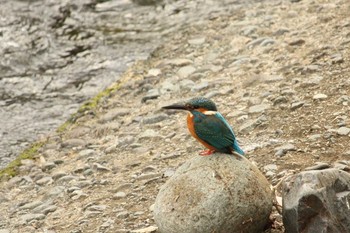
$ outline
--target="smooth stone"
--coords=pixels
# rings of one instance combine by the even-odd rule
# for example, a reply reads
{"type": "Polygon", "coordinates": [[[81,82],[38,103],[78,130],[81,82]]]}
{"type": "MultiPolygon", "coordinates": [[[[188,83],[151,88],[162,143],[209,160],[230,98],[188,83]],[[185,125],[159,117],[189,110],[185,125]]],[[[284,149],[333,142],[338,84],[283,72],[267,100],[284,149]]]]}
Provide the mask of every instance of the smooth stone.
{"type": "Polygon", "coordinates": [[[340,127],[337,131],[336,130],[337,134],[344,136],[348,135],[350,132],[350,128],[345,127],[340,127]]]}
{"type": "Polygon", "coordinates": [[[155,77],[161,74],[163,72],[159,69],[155,68],[154,69],[150,69],[147,74],[146,76],[149,77],[155,77]]]}
{"type": "Polygon", "coordinates": [[[127,196],[125,192],[117,192],[117,193],[113,195],[113,199],[122,199],[126,197],[127,196]]]}
{"type": "Polygon", "coordinates": [[[315,165],[305,168],[305,171],[314,170],[321,170],[325,169],[330,168],[330,165],[326,163],[320,162],[316,162],[315,165]]]}
{"type": "Polygon", "coordinates": [[[150,226],[145,228],[134,230],[132,230],[131,233],[155,233],[158,229],[159,228],[154,226],[150,226]]]}
{"type": "Polygon", "coordinates": [[[261,104],[259,105],[251,106],[248,110],[249,113],[259,113],[263,112],[271,107],[269,106],[271,105],[265,104],[261,104]]]}
{"type": "Polygon", "coordinates": [[[350,228],[350,210],[349,206],[350,194],[350,174],[346,172],[335,169],[326,169],[322,170],[305,171],[287,178],[283,183],[282,196],[283,194],[283,221],[286,232],[302,232],[306,233],[323,232],[347,232],[350,228]]]}
{"type": "Polygon", "coordinates": [[[62,197],[64,196],[64,192],[65,188],[64,186],[57,186],[53,187],[46,192],[45,197],[46,200],[49,199],[53,198],[62,197]]]}
{"type": "Polygon", "coordinates": [[[41,213],[45,215],[46,215],[51,212],[55,212],[57,210],[57,206],[55,205],[51,205],[47,203],[42,204],[44,205],[39,206],[34,209],[33,208],[33,213],[41,213]]]}
{"type": "Polygon", "coordinates": [[[324,94],[320,93],[313,96],[314,101],[315,100],[323,100],[327,99],[328,96],[324,94]]]}
{"type": "Polygon", "coordinates": [[[130,109],[126,108],[117,108],[113,109],[109,109],[107,113],[101,116],[99,120],[100,123],[103,123],[112,121],[120,117],[130,114],[130,109]]]}
{"type": "Polygon", "coordinates": [[[116,216],[117,218],[122,219],[126,219],[129,215],[128,211],[121,211],[123,212],[119,212],[116,216]]]}
{"type": "Polygon", "coordinates": [[[25,223],[27,223],[33,220],[41,220],[45,218],[45,215],[43,214],[27,214],[20,216],[21,221],[25,223]]]}
{"type": "Polygon", "coordinates": [[[190,45],[203,45],[201,44],[205,43],[206,38],[204,37],[201,37],[197,38],[189,39],[188,42],[190,45]]]}
{"type": "Polygon", "coordinates": [[[205,89],[209,87],[209,83],[207,82],[202,82],[200,83],[195,85],[191,88],[191,92],[192,91],[198,92],[205,89]]]}
{"type": "Polygon", "coordinates": [[[52,177],[44,177],[40,179],[35,182],[39,185],[41,185],[49,184],[53,183],[53,181],[52,177]]]}
{"type": "Polygon", "coordinates": [[[53,162],[49,162],[45,163],[43,167],[43,171],[48,171],[56,167],[57,165],[53,162]]]}
{"type": "Polygon", "coordinates": [[[315,134],[308,136],[308,139],[312,141],[317,141],[318,140],[323,136],[320,134],[315,134]]]}
{"type": "Polygon", "coordinates": [[[93,205],[88,207],[84,210],[88,211],[95,212],[93,211],[102,212],[107,209],[107,205],[93,205]]]}
{"type": "Polygon", "coordinates": [[[275,155],[277,156],[281,156],[280,157],[285,155],[288,151],[295,151],[296,149],[294,145],[290,143],[286,143],[288,144],[285,144],[274,149],[276,151],[275,155]]]}
{"type": "Polygon", "coordinates": [[[303,81],[300,85],[300,86],[305,88],[306,87],[310,87],[315,86],[320,84],[320,83],[323,79],[323,77],[322,76],[314,75],[309,78],[303,81]]]}
{"type": "Polygon", "coordinates": [[[42,205],[44,203],[41,201],[34,201],[29,203],[28,203],[19,207],[19,209],[24,210],[29,209],[33,209],[38,206],[42,205]]]}
{"type": "Polygon", "coordinates": [[[96,151],[92,149],[83,149],[85,150],[81,150],[79,153],[79,156],[82,157],[90,157],[96,155],[96,151]]]}
{"type": "Polygon", "coordinates": [[[276,171],[278,168],[276,164],[269,164],[267,165],[266,165],[263,167],[265,171],[276,171]]]}
{"type": "Polygon", "coordinates": [[[179,58],[175,59],[167,60],[163,63],[176,66],[186,66],[191,64],[194,63],[190,60],[188,59],[179,58]]]}
{"type": "Polygon", "coordinates": [[[289,108],[293,111],[297,109],[302,107],[305,103],[304,101],[297,101],[299,102],[295,102],[291,104],[291,108],[289,108]]]}
{"type": "Polygon", "coordinates": [[[152,129],[146,129],[144,132],[140,133],[139,138],[141,139],[145,139],[160,138],[162,137],[159,133],[152,129]]]}
{"type": "Polygon", "coordinates": [[[168,118],[168,117],[169,116],[164,113],[160,113],[162,114],[157,114],[149,116],[143,118],[142,123],[147,124],[154,124],[162,121],[168,118]]]}
{"type": "Polygon", "coordinates": [[[142,98],[141,102],[144,103],[149,100],[156,99],[160,96],[160,90],[158,89],[152,89],[148,90],[147,94],[143,97],[142,98]]]}
{"type": "Polygon", "coordinates": [[[180,90],[180,86],[177,83],[175,84],[172,82],[168,80],[165,80],[161,85],[161,93],[174,92],[176,92],[180,90]]]}
{"type": "Polygon", "coordinates": [[[67,148],[80,147],[84,147],[86,144],[85,140],[77,138],[72,138],[74,139],[68,139],[62,142],[62,146],[67,148]]]}
{"type": "Polygon", "coordinates": [[[305,40],[303,39],[298,38],[298,39],[293,40],[288,43],[289,45],[294,46],[300,46],[304,44],[305,42],[305,40]]]}
{"type": "Polygon", "coordinates": [[[256,166],[244,157],[240,156],[217,153],[210,156],[205,157],[193,155],[192,159],[186,161],[166,183],[161,188],[155,200],[154,213],[154,219],[161,233],[191,233],[195,232],[208,233],[216,232],[219,233],[236,232],[251,233],[261,233],[268,221],[272,206],[273,198],[269,183],[256,166]]]}
{"type": "Polygon", "coordinates": [[[184,78],[186,78],[192,74],[196,71],[196,68],[192,66],[183,66],[185,67],[181,67],[178,71],[177,73],[179,77],[184,78]]]}
{"type": "Polygon", "coordinates": [[[94,163],[93,165],[94,169],[98,170],[96,171],[105,172],[110,172],[111,170],[111,169],[98,163],[94,163]]]}

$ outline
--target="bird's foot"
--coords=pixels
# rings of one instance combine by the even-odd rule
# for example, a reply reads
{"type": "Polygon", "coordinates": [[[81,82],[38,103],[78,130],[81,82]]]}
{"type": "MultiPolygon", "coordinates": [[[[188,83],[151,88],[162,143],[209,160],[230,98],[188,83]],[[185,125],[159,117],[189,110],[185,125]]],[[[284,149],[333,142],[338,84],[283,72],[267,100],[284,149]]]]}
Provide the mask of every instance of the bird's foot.
{"type": "Polygon", "coordinates": [[[198,154],[202,156],[207,156],[212,154],[216,151],[214,150],[209,149],[207,150],[202,151],[198,154]]]}

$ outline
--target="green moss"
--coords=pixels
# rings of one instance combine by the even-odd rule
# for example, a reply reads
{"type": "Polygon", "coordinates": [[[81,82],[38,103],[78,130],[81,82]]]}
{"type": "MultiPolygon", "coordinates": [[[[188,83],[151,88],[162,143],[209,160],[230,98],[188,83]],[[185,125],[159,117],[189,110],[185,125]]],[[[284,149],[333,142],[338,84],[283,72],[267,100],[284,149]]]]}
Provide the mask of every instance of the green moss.
{"type": "Polygon", "coordinates": [[[10,163],[3,169],[0,170],[0,180],[6,177],[11,177],[15,176],[18,172],[18,168],[21,164],[21,160],[28,159],[34,159],[34,156],[37,152],[44,144],[44,142],[35,142],[37,143],[33,143],[30,147],[26,149],[14,160],[10,163]]]}
{"type": "Polygon", "coordinates": [[[110,96],[113,92],[117,90],[121,87],[121,83],[117,83],[104,90],[97,94],[97,95],[86,102],[78,109],[77,113],[71,115],[69,119],[67,121],[57,128],[56,132],[61,133],[65,131],[68,127],[75,123],[75,121],[83,115],[87,111],[94,111],[103,98],[110,96]]]}

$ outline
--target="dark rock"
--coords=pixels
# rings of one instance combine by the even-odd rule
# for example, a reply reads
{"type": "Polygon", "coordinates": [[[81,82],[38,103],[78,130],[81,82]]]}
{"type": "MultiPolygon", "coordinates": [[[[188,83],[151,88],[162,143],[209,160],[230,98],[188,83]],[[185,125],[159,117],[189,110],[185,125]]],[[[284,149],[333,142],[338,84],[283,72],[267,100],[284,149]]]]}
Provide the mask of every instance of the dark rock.
{"type": "Polygon", "coordinates": [[[350,226],[350,210],[349,206],[350,192],[350,174],[336,169],[306,171],[289,177],[284,181],[283,188],[283,220],[286,232],[295,233],[301,232],[305,233],[324,232],[334,232],[341,233],[349,232],[350,226]]]}
{"type": "Polygon", "coordinates": [[[156,199],[154,209],[154,218],[161,233],[190,233],[194,232],[209,233],[246,232],[248,233],[261,232],[266,224],[272,207],[272,197],[269,183],[256,167],[245,158],[241,156],[222,154],[217,153],[207,157],[196,156],[182,165],[160,190],[156,199]]]}

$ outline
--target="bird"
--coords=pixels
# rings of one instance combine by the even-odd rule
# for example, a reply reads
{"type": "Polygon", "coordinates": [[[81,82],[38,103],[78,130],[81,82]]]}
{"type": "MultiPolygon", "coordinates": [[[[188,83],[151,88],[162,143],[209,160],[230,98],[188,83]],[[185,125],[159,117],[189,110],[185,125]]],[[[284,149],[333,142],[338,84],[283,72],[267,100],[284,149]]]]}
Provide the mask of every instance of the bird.
{"type": "Polygon", "coordinates": [[[243,156],[244,152],[240,147],[237,141],[233,130],[229,124],[222,115],[222,114],[218,112],[215,103],[211,100],[207,98],[203,97],[196,97],[189,100],[184,103],[178,103],[162,107],[164,109],[186,110],[189,111],[187,118],[187,126],[191,135],[208,149],[201,152],[200,151],[200,155],[205,156],[213,154],[215,152],[219,152],[229,154],[233,154],[237,153],[243,156]]]}

